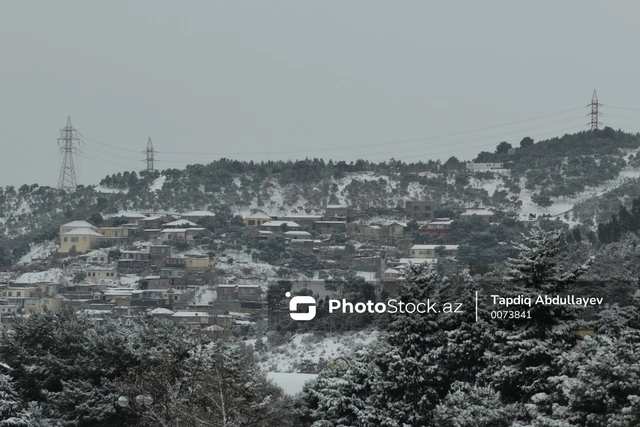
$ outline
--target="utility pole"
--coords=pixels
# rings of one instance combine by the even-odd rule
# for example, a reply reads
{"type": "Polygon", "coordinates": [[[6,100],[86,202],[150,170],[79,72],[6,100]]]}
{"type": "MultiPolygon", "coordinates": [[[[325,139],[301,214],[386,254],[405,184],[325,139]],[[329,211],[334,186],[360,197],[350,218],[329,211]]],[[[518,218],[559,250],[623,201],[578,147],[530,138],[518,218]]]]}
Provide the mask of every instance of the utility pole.
{"type": "Polygon", "coordinates": [[[68,191],[74,191],[77,185],[73,157],[74,152],[77,148],[75,142],[80,140],[77,137],[77,131],[72,126],[70,118],[69,116],[66,126],[60,130],[61,137],[57,139],[61,152],[63,156],[63,160],[60,172],[58,184],[58,189],[68,191]]]}
{"type": "Polygon", "coordinates": [[[152,142],[150,137],[149,136],[147,147],[145,151],[146,155],[147,168],[147,172],[153,172],[154,170],[154,151],[152,142]]]}
{"type": "Polygon", "coordinates": [[[598,99],[596,90],[594,89],[591,103],[586,106],[591,107],[591,114],[590,112],[591,120],[590,124],[591,126],[591,131],[598,130],[599,122],[598,118],[600,114],[598,108],[601,104],[598,103],[598,99]]]}

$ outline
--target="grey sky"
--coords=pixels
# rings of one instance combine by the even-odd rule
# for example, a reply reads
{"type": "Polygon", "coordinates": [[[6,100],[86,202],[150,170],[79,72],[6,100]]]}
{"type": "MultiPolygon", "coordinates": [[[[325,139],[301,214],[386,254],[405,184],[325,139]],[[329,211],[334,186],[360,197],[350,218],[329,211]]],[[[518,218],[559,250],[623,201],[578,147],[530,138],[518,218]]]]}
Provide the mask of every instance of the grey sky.
{"type": "Polygon", "coordinates": [[[541,119],[448,137],[401,143],[397,141],[455,133],[537,117],[587,105],[594,87],[598,90],[605,124],[635,132],[640,128],[640,104],[638,83],[640,26],[636,23],[640,5],[635,2],[542,2],[312,1],[85,1],[30,2],[5,0],[0,4],[0,138],[3,149],[0,161],[0,185],[31,183],[56,186],[60,163],[56,139],[68,116],[87,141],[80,163],[79,183],[96,185],[107,173],[144,168],[142,152],[150,135],[159,154],[157,168],[177,167],[224,157],[253,160],[325,157],[343,160],[362,158],[379,161],[392,157],[408,161],[448,158],[451,154],[467,160],[483,149],[492,151],[502,139],[516,145],[527,134],[537,140],[585,129],[587,107],[541,119]],[[168,152],[240,153],[223,155],[181,155],[168,152]],[[606,106],[630,107],[639,111],[615,109],[606,106]],[[337,147],[336,151],[312,151],[337,147]]]}

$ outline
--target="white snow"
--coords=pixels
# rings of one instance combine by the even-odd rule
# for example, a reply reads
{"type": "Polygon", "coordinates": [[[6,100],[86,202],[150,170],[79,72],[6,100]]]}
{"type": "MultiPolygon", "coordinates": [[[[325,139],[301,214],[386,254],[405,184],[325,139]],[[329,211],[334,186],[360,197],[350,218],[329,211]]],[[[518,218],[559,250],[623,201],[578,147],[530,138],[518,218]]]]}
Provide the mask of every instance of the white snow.
{"type": "Polygon", "coordinates": [[[267,372],[267,378],[283,389],[284,393],[288,395],[294,395],[302,391],[304,384],[311,379],[315,379],[318,375],[314,374],[290,373],[274,372],[267,372]]]}
{"type": "Polygon", "coordinates": [[[153,192],[161,190],[166,180],[166,176],[164,175],[160,175],[152,184],[149,189],[149,191],[153,192]]]}

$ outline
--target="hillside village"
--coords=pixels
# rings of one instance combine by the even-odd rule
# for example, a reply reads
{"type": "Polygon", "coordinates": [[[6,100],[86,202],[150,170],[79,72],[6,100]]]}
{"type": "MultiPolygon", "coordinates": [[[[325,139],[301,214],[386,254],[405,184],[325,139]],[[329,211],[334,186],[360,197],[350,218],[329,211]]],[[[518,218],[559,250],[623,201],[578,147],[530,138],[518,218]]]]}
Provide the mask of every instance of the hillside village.
{"type": "MultiPolygon", "coordinates": [[[[110,216],[99,226],[82,219],[60,224],[58,238],[45,244],[50,252],[33,256],[14,273],[5,273],[1,287],[0,324],[4,330],[10,328],[15,317],[37,311],[48,310],[56,313],[68,308],[87,314],[99,322],[106,318],[125,318],[145,314],[166,318],[206,331],[221,331],[267,316],[267,286],[274,281],[289,281],[294,291],[308,291],[321,297],[341,294],[341,288],[334,285],[347,279],[329,277],[332,271],[352,271],[361,280],[373,284],[378,294],[396,295],[404,270],[411,264],[429,263],[433,265],[442,264],[449,274],[468,273],[468,266],[457,262],[459,244],[429,243],[449,235],[456,218],[438,217],[439,207],[437,201],[406,201],[406,217],[402,220],[369,220],[366,214],[346,205],[326,205],[324,215],[288,215],[274,218],[259,210],[243,218],[243,226],[249,238],[248,245],[217,255],[210,251],[211,231],[199,224],[215,216],[215,212],[200,210],[179,214],[144,212],[123,212],[110,216]],[[289,258],[314,259],[313,272],[303,268],[287,268],[291,263],[257,261],[251,258],[252,250],[280,241],[289,258]]],[[[461,214],[458,220],[473,216],[489,222],[494,214],[490,210],[472,209],[461,214]]]]}
{"type": "MultiPolygon", "coordinates": [[[[22,250],[21,260],[1,274],[0,326],[9,330],[15,317],[43,310],[58,312],[66,308],[81,312],[100,322],[107,318],[128,318],[145,314],[169,319],[208,332],[225,333],[237,326],[247,325],[269,316],[269,284],[286,283],[285,290],[322,297],[347,295],[346,287],[368,285],[379,297],[396,296],[408,266],[427,262],[447,277],[487,274],[514,252],[511,246],[530,225],[543,221],[547,228],[574,227],[572,238],[598,241],[593,227],[584,227],[574,211],[589,198],[574,194],[572,204],[566,202],[567,195],[544,201],[544,185],[531,186],[526,178],[532,171],[520,170],[521,163],[549,144],[545,141],[500,152],[479,154],[478,159],[489,160],[462,163],[451,159],[445,164],[422,164],[424,172],[415,174],[415,165],[395,165],[412,171],[425,190],[404,192],[410,197],[389,199],[389,206],[369,206],[351,186],[358,183],[363,172],[347,175],[342,192],[353,197],[336,197],[336,185],[329,198],[313,203],[309,194],[303,210],[287,205],[291,196],[284,196],[277,207],[273,202],[234,212],[224,205],[186,203],[197,210],[134,209],[145,200],[144,185],[154,192],[156,201],[176,196],[176,184],[189,185],[204,173],[188,169],[188,182],[173,169],[156,175],[130,175],[108,177],[87,196],[98,201],[91,210],[81,195],[76,210],[50,217],[50,239],[39,239],[22,250]],[[446,182],[460,184],[459,199],[454,199],[446,182]],[[430,199],[410,198],[411,194],[432,195],[430,199]],[[536,202],[522,206],[525,198],[536,202]],[[132,200],[134,188],[141,193],[132,200]],[[522,182],[514,189],[514,180],[522,182]]],[[[621,177],[632,166],[638,138],[603,130],[601,137],[623,140],[618,157],[602,147],[599,164],[605,165],[604,158],[625,158],[624,163],[608,160],[621,177]]],[[[238,178],[230,181],[229,168],[241,167],[222,160],[211,172],[220,182],[223,201],[238,178]]],[[[27,197],[34,209],[48,197],[42,188],[22,186],[17,197],[27,197]]],[[[240,180],[243,194],[249,186],[250,168],[240,180]]],[[[316,161],[294,163],[312,169],[324,166],[316,161]]],[[[367,183],[385,182],[370,171],[367,183]]],[[[8,189],[3,196],[7,208],[14,197],[8,189]]],[[[279,184],[287,183],[286,170],[280,170],[279,184]]],[[[565,136],[553,147],[563,147],[565,136]]],[[[26,214],[9,217],[15,222],[26,214]]],[[[305,173],[300,185],[311,178],[305,173]]],[[[593,198],[594,189],[583,192],[593,198]]],[[[617,186],[628,185],[626,177],[617,186]]],[[[266,189],[266,181],[256,198],[266,189]]],[[[587,175],[589,168],[578,170],[587,175]]],[[[337,163],[331,168],[345,168],[337,163]]]]}

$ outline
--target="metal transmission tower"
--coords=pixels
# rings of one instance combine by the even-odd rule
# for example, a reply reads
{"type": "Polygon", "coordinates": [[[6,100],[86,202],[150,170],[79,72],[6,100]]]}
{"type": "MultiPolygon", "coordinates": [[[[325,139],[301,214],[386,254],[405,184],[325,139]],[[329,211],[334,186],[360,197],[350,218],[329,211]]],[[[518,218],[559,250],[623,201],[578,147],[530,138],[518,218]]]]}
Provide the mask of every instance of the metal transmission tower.
{"type": "Polygon", "coordinates": [[[68,118],[66,126],[60,130],[61,137],[57,139],[63,156],[63,160],[59,177],[58,186],[59,190],[74,191],[77,185],[73,156],[74,152],[77,149],[75,141],[80,141],[77,137],[77,131],[72,126],[70,118],[69,116],[68,118]]]}
{"type": "Polygon", "coordinates": [[[591,120],[590,124],[591,126],[591,130],[597,130],[599,125],[599,121],[598,119],[600,114],[597,108],[602,105],[598,103],[597,93],[595,89],[594,89],[592,97],[592,102],[586,106],[591,106],[591,114],[590,112],[591,120]]]}
{"type": "Polygon", "coordinates": [[[146,155],[147,169],[145,169],[149,172],[153,172],[154,170],[154,155],[155,151],[154,151],[152,142],[150,137],[149,136],[147,147],[145,151],[146,155]]]}

